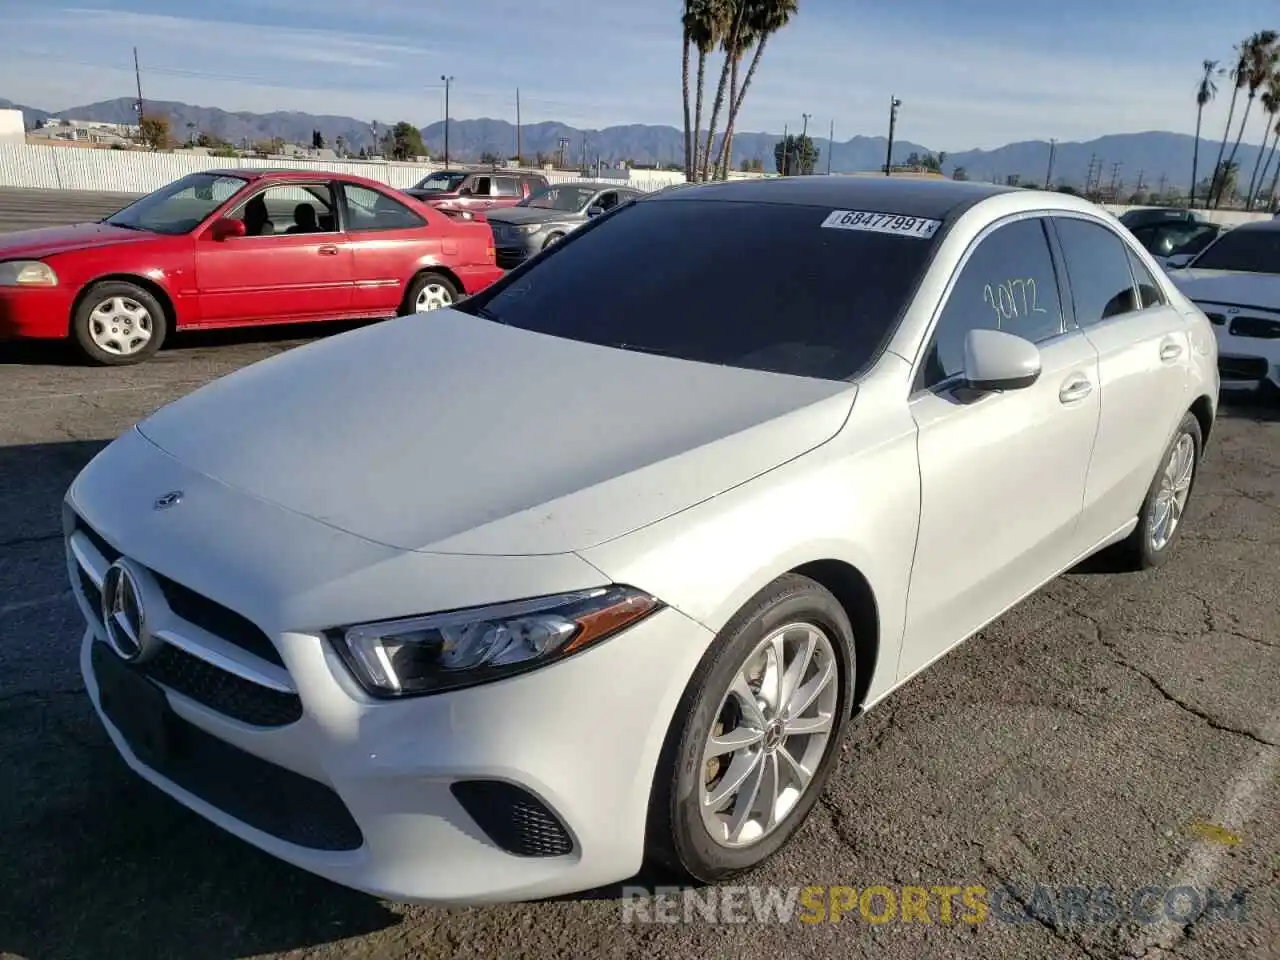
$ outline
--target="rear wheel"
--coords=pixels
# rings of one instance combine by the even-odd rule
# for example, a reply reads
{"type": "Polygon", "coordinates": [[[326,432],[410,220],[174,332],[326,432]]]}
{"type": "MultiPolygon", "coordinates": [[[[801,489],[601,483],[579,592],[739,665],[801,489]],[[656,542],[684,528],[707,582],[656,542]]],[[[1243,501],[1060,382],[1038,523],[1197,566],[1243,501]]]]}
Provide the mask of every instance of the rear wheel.
{"type": "Polygon", "coordinates": [[[459,295],[457,288],[447,277],[432,271],[418,275],[411,283],[406,293],[401,315],[428,312],[449,307],[458,301],[459,295]]]}
{"type": "Polygon", "coordinates": [[[124,281],[110,281],[92,285],[81,298],[72,320],[72,336],[83,355],[91,361],[101,365],[128,365],[146,360],[160,348],[167,331],[167,319],[164,309],[152,294],[140,286],[124,281]]]}
{"type": "Polygon", "coordinates": [[[1182,522],[1196,478],[1203,445],[1202,433],[1199,422],[1193,414],[1187,412],[1181,421],[1161,460],[1141,509],[1138,526],[1121,546],[1128,565],[1137,569],[1147,569],[1160,566],[1168,560],[1183,526],[1182,522]]]}
{"type": "Polygon", "coordinates": [[[763,590],[722,630],[690,681],[665,744],[655,781],[648,833],[650,856],[667,866],[703,882],[714,882],[757,866],[782,848],[804,821],[817,800],[839,754],[838,745],[849,717],[854,668],[852,628],[842,607],[826,589],[808,578],[788,573],[763,590]]]}
{"type": "Polygon", "coordinates": [[[544,242],[542,249],[546,249],[553,246],[563,239],[563,234],[559,233],[553,233],[544,242]]]}

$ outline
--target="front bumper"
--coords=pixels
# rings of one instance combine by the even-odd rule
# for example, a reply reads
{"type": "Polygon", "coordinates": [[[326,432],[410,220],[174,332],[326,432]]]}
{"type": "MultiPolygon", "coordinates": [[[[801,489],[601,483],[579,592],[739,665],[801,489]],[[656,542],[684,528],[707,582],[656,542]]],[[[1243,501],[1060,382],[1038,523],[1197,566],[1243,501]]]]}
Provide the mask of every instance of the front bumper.
{"type": "Polygon", "coordinates": [[[66,289],[59,287],[46,288],[34,287],[22,288],[0,287],[0,340],[13,339],[62,339],[69,333],[71,296],[66,289]]]}
{"type": "MultiPolygon", "coordinates": [[[[68,514],[68,570],[88,624],[81,641],[81,668],[89,694],[116,748],[134,771],[191,809],[269,854],[349,887],[398,901],[472,903],[530,899],[579,891],[628,879],[642,866],[647,808],[659,752],[684,685],[712,638],[708,630],[667,608],[588,652],[523,676],[462,691],[396,702],[375,701],[363,694],[317,626],[332,619],[317,603],[317,619],[298,613],[286,629],[251,590],[237,591],[237,580],[280,584],[310,579],[314,595],[330,598],[369,575],[370,549],[382,553],[378,581],[427,583],[454,580],[449,558],[408,557],[414,563],[442,564],[434,574],[414,573],[363,540],[349,546],[329,528],[204,481],[131,438],[76,480],[68,514]],[[142,571],[149,621],[196,660],[158,676],[179,730],[177,761],[130,740],[104,709],[99,679],[109,657],[94,589],[116,551],[123,551],[142,571]],[[185,502],[160,513],[118,501],[125,474],[157,476],[158,488],[185,490],[185,502]],[[310,578],[295,566],[298,555],[311,555],[310,578]],[[225,535],[215,538],[210,522],[222,515],[225,535]]],[[[485,558],[464,558],[469,570],[485,558]]]]}
{"type": "Polygon", "coordinates": [[[1208,304],[1199,304],[1214,327],[1218,348],[1218,367],[1222,389],[1230,391],[1262,389],[1273,391],[1280,388],[1280,314],[1274,311],[1252,310],[1208,304]]]}

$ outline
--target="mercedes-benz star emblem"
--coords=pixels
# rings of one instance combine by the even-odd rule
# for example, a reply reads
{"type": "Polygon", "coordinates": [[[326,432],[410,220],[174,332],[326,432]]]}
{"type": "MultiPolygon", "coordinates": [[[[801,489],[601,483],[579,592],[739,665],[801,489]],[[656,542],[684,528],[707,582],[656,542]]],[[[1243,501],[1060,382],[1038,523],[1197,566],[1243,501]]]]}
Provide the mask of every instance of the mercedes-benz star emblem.
{"type": "Polygon", "coordinates": [[[174,506],[181,502],[183,498],[183,492],[179,490],[172,491],[156,498],[153,505],[155,510],[163,510],[174,506]]]}
{"type": "Polygon", "coordinates": [[[102,584],[102,616],[108,643],[117,654],[126,661],[137,662],[149,657],[154,651],[155,645],[147,622],[138,579],[123,561],[117,561],[108,568],[102,584]]]}

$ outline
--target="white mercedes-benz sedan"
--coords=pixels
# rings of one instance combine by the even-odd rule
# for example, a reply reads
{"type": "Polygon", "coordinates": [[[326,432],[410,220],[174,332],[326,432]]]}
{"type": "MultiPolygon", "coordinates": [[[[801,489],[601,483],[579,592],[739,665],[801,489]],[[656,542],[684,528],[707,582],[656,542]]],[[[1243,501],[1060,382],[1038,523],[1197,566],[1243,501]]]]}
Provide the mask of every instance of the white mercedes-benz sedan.
{"type": "Polygon", "coordinates": [[[1274,395],[1280,393],[1280,219],[1271,219],[1242,225],[1222,234],[1183,269],[1168,271],[1175,285],[1203,310],[1215,328],[1220,356],[1219,368],[1223,389],[1267,390],[1274,395]]]}
{"type": "Polygon", "coordinates": [[[628,880],[649,859],[710,882],[758,864],[788,842],[818,800],[850,721],[1081,558],[1111,546],[1141,568],[1169,559],[1215,417],[1219,389],[1213,327],[1109,214],[1072,196],[967,183],[804,177],[693,186],[622,204],[455,308],[373,325],[250,366],[161,409],[101,451],[69,488],[64,516],[69,573],[87,621],[80,657],[87,690],[115,746],[135,772],[204,817],[271,854],[342,884],[400,901],[473,903],[546,897],[628,880]]]}

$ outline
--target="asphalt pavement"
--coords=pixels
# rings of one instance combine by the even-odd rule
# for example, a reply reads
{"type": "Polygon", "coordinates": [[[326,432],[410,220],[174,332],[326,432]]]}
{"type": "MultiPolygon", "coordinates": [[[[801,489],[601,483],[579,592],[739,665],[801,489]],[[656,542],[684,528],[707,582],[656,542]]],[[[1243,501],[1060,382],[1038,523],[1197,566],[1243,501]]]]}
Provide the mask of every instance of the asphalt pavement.
{"type": "MultiPolygon", "coordinates": [[[[1111,958],[1176,956],[1192,960],[1280,957],[1280,702],[1280,553],[1280,409],[1239,401],[1221,413],[1175,557],[1160,571],[1117,575],[1100,560],[1059,579],[906,686],[854,726],[822,801],[788,849],[735,886],[752,885],[710,921],[701,913],[717,894],[704,890],[634,905],[615,888],[551,902],[480,908],[407,907],[371,899],[288,867],[219,831],[134,776],[116,756],[90,708],[76,666],[82,622],[69,594],[59,526],[59,499],[75,474],[107,441],[156,408],[223,374],[305,342],[292,331],[177,337],[148,364],[122,369],[87,368],[56,347],[0,346],[0,845],[0,957],[348,958],[800,958],[1111,958]],[[923,919],[888,914],[886,894],[903,903],[904,888],[985,888],[992,902],[1007,885],[1013,891],[978,924],[940,910],[937,893],[923,919]],[[1150,924],[1066,910],[1067,888],[1106,886],[1126,904],[1135,892],[1152,887],[1150,924]],[[837,923],[828,911],[778,922],[754,913],[769,887],[783,900],[797,888],[822,887],[847,909],[837,923]],[[1210,887],[1231,906],[1215,918],[1188,919],[1189,898],[1207,899],[1210,887]],[[864,908],[858,894],[885,886],[864,908]]],[[[0,193],[0,225],[13,222],[12,203],[0,193]]]]}
{"type": "Polygon", "coordinates": [[[126,193],[106,193],[54,190],[0,188],[0,232],[20,230],[98,220],[110,215],[137,199],[137,195],[126,193]]]}

